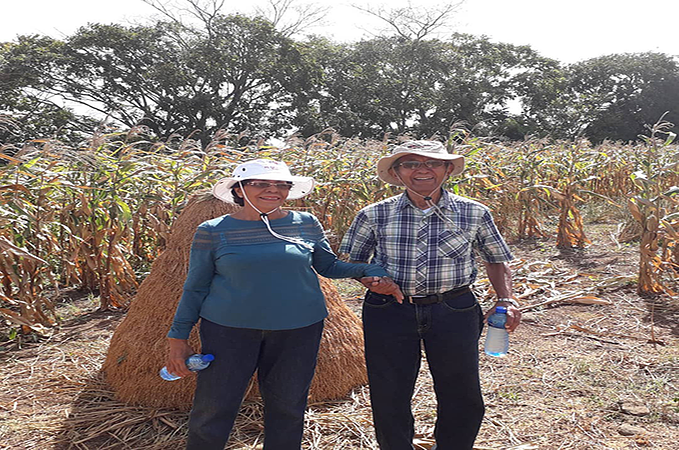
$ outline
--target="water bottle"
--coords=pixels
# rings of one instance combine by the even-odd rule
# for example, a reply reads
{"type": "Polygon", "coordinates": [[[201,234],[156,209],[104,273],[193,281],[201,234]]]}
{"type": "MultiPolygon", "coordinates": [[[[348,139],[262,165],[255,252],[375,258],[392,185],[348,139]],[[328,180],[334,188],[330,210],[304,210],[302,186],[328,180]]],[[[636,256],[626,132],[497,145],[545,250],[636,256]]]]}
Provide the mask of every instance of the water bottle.
{"type": "MultiPolygon", "coordinates": [[[[196,372],[203,369],[207,368],[210,364],[210,362],[214,360],[214,356],[211,354],[193,354],[186,359],[186,365],[189,370],[196,372]]],[[[181,377],[169,373],[165,365],[159,372],[160,377],[168,381],[174,381],[180,379],[181,377]]]]}
{"type": "Polygon", "coordinates": [[[509,340],[508,331],[504,328],[507,320],[507,308],[503,306],[497,306],[494,313],[488,317],[488,328],[484,348],[485,353],[491,356],[500,357],[506,356],[509,346],[509,340]]]}

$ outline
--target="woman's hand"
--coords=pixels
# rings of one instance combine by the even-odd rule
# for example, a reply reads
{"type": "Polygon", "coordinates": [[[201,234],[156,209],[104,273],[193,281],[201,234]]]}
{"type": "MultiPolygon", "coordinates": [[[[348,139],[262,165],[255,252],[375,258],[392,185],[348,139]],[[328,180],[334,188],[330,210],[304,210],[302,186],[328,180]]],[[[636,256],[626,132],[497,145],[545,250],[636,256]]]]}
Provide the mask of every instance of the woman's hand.
{"type": "Polygon", "coordinates": [[[359,280],[365,287],[373,292],[384,295],[390,295],[394,296],[398,303],[403,303],[404,296],[399,287],[390,277],[382,277],[372,276],[370,277],[364,277],[359,280]]]}
{"type": "Polygon", "coordinates": [[[193,372],[188,369],[185,363],[186,359],[194,353],[187,340],[181,339],[168,338],[169,347],[169,351],[166,363],[168,372],[177,376],[184,377],[192,374],[193,372]]]}

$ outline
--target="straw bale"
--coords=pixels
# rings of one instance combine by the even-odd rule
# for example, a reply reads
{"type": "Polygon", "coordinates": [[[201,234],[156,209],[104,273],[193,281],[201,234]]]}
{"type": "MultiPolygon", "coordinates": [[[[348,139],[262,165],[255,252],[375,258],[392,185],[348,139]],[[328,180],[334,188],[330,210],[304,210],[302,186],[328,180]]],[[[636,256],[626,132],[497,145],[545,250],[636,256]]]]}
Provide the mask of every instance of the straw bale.
{"type": "Polygon", "coordinates": [[[321,288],[324,294],[329,312],[320,346],[318,362],[315,376],[311,386],[310,397],[311,402],[336,399],[344,397],[353,389],[358,386],[367,384],[367,377],[363,350],[364,346],[362,327],[360,320],[346,305],[340,296],[335,286],[330,280],[319,277],[321,288]]]}
{"type": "MultiPolygon", "coordinates": [[[[157,407],[168,407],[188,410],[191,405],[196,377],[189,377],[173,382],[167,382],[158,377],[158,370],[163,366],[167,351],[166,335],[182,292],[183,283],[187,272],[191,242],[196,228],[203,221],[233,212],[235,208],[213,197],[208,193],[201,193],[192,197],[185,209],[173,225],[166,249],[154,262],[149,275],[142,284],[125,318],[113,335],[103,368],[106,380],[116,392],[116,398],[130,404],[157,407]]],[[[342,301],[334,285],[328,280],[319,277],[329,310],[319,354],[318,367],[310,390],[310,402],[316,402],[343,398],[353,388],[367,383],[363,354],[363,337],[359,319],[342,301]]],[[[200,348],[197,330],[195,326],[189,340],[195,350],[200,348]]],[[[252,385],[246,396],[250,399],[258,395],[256,386],[252,385]]]]}

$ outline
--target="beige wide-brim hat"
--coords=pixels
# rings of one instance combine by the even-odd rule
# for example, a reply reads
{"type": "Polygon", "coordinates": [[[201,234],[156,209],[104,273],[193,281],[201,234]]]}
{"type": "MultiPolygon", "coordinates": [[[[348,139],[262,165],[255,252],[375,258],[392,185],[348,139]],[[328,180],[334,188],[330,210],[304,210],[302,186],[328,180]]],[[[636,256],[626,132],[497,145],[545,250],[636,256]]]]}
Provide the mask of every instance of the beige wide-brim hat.
{"type": "Polygon", "coordinates": [[[392,151],[391,155],[381,158],[377,164],[377,172],[380,179],[387,183],[400,186],[404,185],[402,181],[392,175],[389,171],[395,161],[404,156],[409,154],[422,156],[439,160],[450,161],[454,166],[451,176],[459,175],[464,169],[464,156],[461,155],[448,153],[446,149],[442,143],[437,141],[418,140],[416,141],[408,141],[395,147],[392,151]]]}
{"type": "Polygon", "coordinates": [[[226,203],[236,204],[231,189],[240,181],[255,179],[292,182],[293,186],[289,192],[287,199],[292,200],[301,198],[312,192],[315,183],[313,177],[293,176],[285,163],[266,159],[257,159],[240,164],[234,170],[231,177],[227,177],[219,180],[213,188],[213,195],[226,203]]]}

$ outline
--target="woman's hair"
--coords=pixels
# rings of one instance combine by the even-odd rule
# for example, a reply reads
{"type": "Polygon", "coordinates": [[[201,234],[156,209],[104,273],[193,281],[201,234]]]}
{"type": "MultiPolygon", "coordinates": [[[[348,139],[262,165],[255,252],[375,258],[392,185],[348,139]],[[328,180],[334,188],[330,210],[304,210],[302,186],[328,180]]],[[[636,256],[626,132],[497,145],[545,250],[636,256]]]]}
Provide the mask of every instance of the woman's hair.
{"type": "Polygon", "coordinates": [[[236,204],[242,207],[244,206],[244,199],[238,195],[237,195],[236,191],[234,187],[231,188],[231,193],[236,204]]]}

